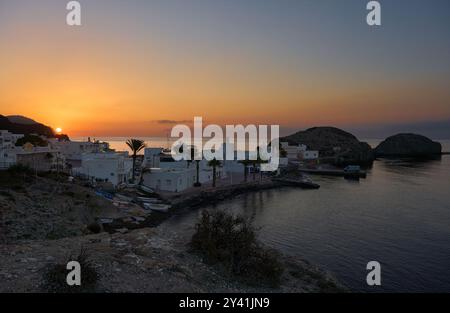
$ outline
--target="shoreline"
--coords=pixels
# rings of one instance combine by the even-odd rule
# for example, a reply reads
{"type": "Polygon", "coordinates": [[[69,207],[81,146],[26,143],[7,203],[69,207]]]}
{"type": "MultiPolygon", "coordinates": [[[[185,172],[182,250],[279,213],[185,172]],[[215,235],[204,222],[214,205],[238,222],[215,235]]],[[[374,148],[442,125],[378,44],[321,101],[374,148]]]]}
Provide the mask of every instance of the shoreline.
{"type": "Polygon", "coordinates": [[[129,221],[125,221],[123,217],[114,219],[112,223],[102,225],[103,230],[111,234],[126,229],[129,231],[148,227],[152,228],[156,228],[175,215],[194,210],[199,210],[205,207],[219,203],[236,197],[243,194],[287,187],[290,187],[268,179],[261,181],[250,182],[232,185],[221,186],[214,188],[200,189],[194,192],[190,192],[182,194],[163,193],[157,195],[163,200],[170,203],[171,207],[167,213],[153,211],[146,217],[144,221],[137,223],[129,221]]]}

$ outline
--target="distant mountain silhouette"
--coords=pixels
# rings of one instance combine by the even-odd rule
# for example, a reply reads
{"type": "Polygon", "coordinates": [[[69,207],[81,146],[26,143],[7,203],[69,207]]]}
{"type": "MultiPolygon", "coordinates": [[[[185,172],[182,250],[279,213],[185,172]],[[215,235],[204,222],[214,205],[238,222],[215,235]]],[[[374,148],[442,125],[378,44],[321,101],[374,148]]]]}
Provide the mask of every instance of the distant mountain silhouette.
{"type": "Polygon", "coordinates": [[[28,125],[39,124],[34,120],[29,118],[21,115],[9,115],[11,116],[6,116],[9,120],[11,122],[17,124],[21,124],[28,125]]]}
{"type": "Polygon", "coordinates": [[[36,122],[30,119],[25,117],[17,116],[12,117],[12,120],[19,121],[19,123],[10,121],[10,118],[2,115],[0,115],[0,130],[7,130],[15,134],[25,134],[23,135],[32,134],[36,134],[45,136],[49,138],[53,138],[57,137],[52,128],[42,124],[36,122]],[[31,125],[31,121],[35,122],[33,123],[31,125]]]}

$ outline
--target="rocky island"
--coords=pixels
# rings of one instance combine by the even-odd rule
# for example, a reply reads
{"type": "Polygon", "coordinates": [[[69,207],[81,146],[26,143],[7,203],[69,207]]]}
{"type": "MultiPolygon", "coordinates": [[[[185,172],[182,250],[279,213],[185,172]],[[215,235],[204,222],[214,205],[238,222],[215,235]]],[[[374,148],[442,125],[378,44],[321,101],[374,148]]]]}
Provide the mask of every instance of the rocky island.
{"type": "Polygon", "coordinates": [[[378,157],[426,157],[438,155],[442,154],[442,147],[440,143],[433,141],[425,136],[414,134],[408,134],[399,134],[389,137],[378,145],[375,149],[375,155],[378,157]]]}
{"type": "Polygon", "coordinates": [[[304,131],[300,131],[291,135],[280,139],[280,141],[286,141],[294,145],[303,144],[307,145],[310,150],[318,150],[322,159],[329,159],[329,163],[340,166],[340,165],[355,164],[366,165],[372,163],[374,159],[374,154],[372,149],[368,143],[359,141],[355,136],[343,130],[333,127],[314,127],[304,131]]]}

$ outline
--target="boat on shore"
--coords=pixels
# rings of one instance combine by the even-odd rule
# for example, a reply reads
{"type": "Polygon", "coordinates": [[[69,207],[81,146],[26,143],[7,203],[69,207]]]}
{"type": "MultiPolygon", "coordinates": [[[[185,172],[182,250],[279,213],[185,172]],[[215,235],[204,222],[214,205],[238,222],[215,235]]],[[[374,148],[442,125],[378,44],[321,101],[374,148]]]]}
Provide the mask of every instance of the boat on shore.
{"type": "Polygon", "coordinates": [[[156,203],[161,203],[163,202],[159,199],[155,198],[151,198],[139,196],[138,195],[137,200],[138,200],[144,203],[153,203],[158,204],[156,203]]]}
{"type": "Polygon", "coordinates": [[[153,189],[148,187],[144,185],[139,185],[138,187],[140,190],[145,192],[151,194],[155,193],[153,189]]]}
{"type": "Polygon", "coordinates": [[[144,203],[144,208],[149,210],[166,213],[169,211],[170,207],[171,206],[166,204],[152,203],[144,203]]]}

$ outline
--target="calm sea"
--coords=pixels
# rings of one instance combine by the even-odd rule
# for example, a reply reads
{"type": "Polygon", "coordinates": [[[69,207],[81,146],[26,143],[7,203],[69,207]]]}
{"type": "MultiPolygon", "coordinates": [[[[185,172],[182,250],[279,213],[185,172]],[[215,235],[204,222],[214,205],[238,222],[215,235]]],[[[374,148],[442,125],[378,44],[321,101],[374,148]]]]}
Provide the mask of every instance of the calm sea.
{"type": "MultiPolygon", "coordinates": [[[[170,148],[175,141],[174,139],[162,137],[133,137],[133,138],[142,140],[146,143],[147,147],[157,147],[170,148]]],[[[117,151],[129,151],[129,149],[125,142],[131,137],[96,137],[95,140],[105,141],[110,143],[110,148],[114,149],[117,151]]],[[[86,141],[89,139],[86,137],[76,137],[71,140],[78,141],[86,141]]],[[[143,154],[143,151],[140,152],[143,154]]],[[[91,138],[92,140],[95,138],[91,138]]]]}
{"type": "MultiPolygon", "coordinates": [[[[341,281],[354,291],[395,292],[450,292],[450,154],[438,160],[423,162],[414,162],[406,160],[381,160],[375,162],[366,179],[355,181],[349,181],[339,178],[312,177],[322,186],[319,190],[302,190],[287,188],[244,195],[210,208],[231,210],[253,217],[257,226],[261,227],[259,237],[265,243],[291,255],[305,258],[329,270],[341,281]],[[382,265],[382,286],[374,288],[366,285],[366,264],[374,259],[382,265]]],[[[196,211],[176,215],[165,223],[165,227],[170,227],[175,231],[193,225],[200,212],[196,211]]],[[[450,151],[450,141],[442,141],[446,151],[450,151]]]]}

